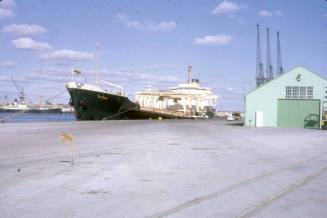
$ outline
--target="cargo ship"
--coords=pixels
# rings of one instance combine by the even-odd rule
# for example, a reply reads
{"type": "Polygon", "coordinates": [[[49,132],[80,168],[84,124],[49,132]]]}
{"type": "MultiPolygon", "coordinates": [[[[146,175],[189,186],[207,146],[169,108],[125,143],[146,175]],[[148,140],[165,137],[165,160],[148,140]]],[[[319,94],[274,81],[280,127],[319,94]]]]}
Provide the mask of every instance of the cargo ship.
{"type": "Polygon", "coordinates": [[[18,102],[15,98],[15,101],[10,104],[6,104],[0,107],[0,112],[15,113],[62,113],[61,109],[62,108],[54,105],[43,105],[31,104],[27,104],[24,102],[18,102]]]}
{"type": "MultiPolygon", "coordinates": [[[[74,107],[75,116],[77,120],[109,120],[132,119],[181,119],[204,118],[209,118],[214,116],[217,96],[212,93],[211,89],[199,86],[199,80],[191,78],[192,68],[190,65],[188,69],[189,75],[188,83],[180,84],[176,87],[172,87],[166,90],[159,91],[155,91],[147,87],[144,91],[136,92],[135,101],[130,100],[123,91],[122,87],[116,84],[101,80],[99,82],[96,75],[96,85],[79,83],[74,81],[67,83],[66,88],[71,96],[70,105],[74,107]],[[111,87],[110,89],[103,88],[100,84],[104,84],[111,87]]],[[[72,75],[81,74],[79,70],[72,70],[72,75]]]]}
{"type": "Polygon", "coordinates": [[[61,113],[61,107],[52,104],[52,103],[48,101],[47,100],[45,104],[41,103],[39,104],[27,103],[26,98],[26,96],[23,87],[18,86],[18,85],[12,76],[11,75],[11,80],[15,86],[18,92],[18,100],[16,97],[13,102],[9,103],[6,103],[0,106],[0,112],[19,113],[61,113]]]}

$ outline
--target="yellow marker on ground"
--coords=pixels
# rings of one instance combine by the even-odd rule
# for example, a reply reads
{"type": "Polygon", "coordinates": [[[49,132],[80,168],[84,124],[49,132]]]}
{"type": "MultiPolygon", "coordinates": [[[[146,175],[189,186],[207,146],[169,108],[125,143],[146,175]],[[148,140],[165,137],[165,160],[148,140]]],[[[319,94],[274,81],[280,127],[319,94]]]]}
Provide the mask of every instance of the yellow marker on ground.
{"type": "Polygon", "coordinates": [[[69,151],[71,158],[71,164],[74,165],[73,149],[73,143],[72,145],[73,137],[71,134],[61,134],[59,137],[60,141],[63,141],[61,142],[65,141],[67,143],[69,151]]]}

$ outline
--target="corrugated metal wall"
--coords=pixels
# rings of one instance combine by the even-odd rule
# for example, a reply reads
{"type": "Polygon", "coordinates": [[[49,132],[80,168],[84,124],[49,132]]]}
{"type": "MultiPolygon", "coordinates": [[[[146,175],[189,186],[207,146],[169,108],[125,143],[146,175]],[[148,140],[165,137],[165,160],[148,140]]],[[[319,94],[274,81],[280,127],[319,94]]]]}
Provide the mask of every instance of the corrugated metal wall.
{"type": "Polygon", "coordinates": [[[278,99],[277,126],[280,127],[303,128],[319,128],[320,122],[320,100],[306,100],[284,99],[278,99]]]}

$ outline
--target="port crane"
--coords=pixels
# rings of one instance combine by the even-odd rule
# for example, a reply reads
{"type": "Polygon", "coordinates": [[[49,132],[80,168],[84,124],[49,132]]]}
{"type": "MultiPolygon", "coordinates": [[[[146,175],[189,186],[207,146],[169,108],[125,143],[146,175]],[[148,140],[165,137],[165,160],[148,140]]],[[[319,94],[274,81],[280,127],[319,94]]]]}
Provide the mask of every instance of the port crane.
{"type": "MultiPolygon", "coordinates": [[[[267,49],[266,70],[266,74],[265,76],[263,70],[264,66],[262,62],[261,55],[260,35],[259,24],[257,24],[257,37],[256,68],[256,86],[258,87],[262,86],[265,82],[272,80],[274,78],[273,67],[271,63],[271,58],[270,41],[270,37],[269,28],[266,28],[267,34],[267,49]]],[[[280,42],[279,31],[277,31],[277,61],[276,76],[280,75],[284,73],[284,69],[282,65],[281,49],[280,42]]]]}
{"type": "Polygon", "coordinates": [[[265,81],[265,77],[263,71],[264,66],[262,62],[261,55],[260,35],[259,25],[258,23],[257,26],[257,48],[256,65],[256,86],[259,87],[263,85],[265,81]]]}
{"type": "Polygon", "coordinates": [[[25,99],[26,97],[23,87],[19,87],[18,85],[12,76],[10,76],[11,80],[15,86],[18,91],[19,95],[19,101],[20,103],[24,103],[26,99],[25,99]]]}

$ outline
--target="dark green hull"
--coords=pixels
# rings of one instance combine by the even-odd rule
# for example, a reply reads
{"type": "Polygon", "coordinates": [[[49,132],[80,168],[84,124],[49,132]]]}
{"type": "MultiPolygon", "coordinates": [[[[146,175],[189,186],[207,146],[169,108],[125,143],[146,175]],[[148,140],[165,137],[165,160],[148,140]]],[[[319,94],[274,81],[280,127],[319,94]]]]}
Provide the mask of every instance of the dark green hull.
{"type": "Polygon", "coordinates": [[[110,120],[133,119],[157,119],[160,117],[164,119],[173,119],[178,117],[171,115],[148,111],[141,111],[139,105],[129,100],[128,97],[119,95],[100,92],[88,90],[77,88],[68,88],[69,93],[71,97],[70,105],[74,107],[75,116],[77,120],[110,120]]]}

